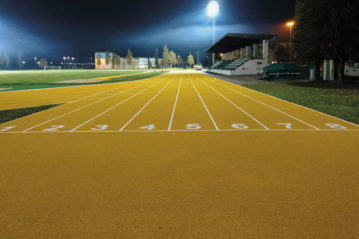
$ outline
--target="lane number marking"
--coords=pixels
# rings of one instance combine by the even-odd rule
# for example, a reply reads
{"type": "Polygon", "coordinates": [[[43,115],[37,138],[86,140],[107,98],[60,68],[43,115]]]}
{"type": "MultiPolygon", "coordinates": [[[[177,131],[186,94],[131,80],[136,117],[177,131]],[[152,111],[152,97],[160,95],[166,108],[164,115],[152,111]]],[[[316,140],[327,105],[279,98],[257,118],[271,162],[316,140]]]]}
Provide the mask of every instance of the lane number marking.
{"type": "Polygon", "coordinates": [[[347,129],[347,127],[334,123],[326,123],[325,125],[333,129],[339,129],[343,130],[347,129]]]}
{"type": "Polygon", "coordinates": [[[155,124],[151,124],[146,126],[140,127],[141,130],[152,130],[156,129],[155,124]]]}
{"type": "Polygon", "coordinates": [[[102,131],[108,129],[109,125],[96,125],[95,127],[90,130],[94,131],[102,131]]]}
{"type": "Polygon", "coordinates": [[[285,126],[286,129],[292,129],[292,123],[277,123],[277,125],[281,126],[285,126]]]}
{"type": "Polygon", "coordinates": [[[45,129],[42,131],[50,132],[54,132],[59,130],[60,129],[64,128],[66,126],[62,125],[53,125],[55,126],[51,126],[51,128],[45,129]]]}
{"type": "Polygon", "coordinates": [[[201,129],[201,128],[200,124],[187,124],[186,129],[189,130],[197,130],[201,129]]]}
{"type": "Polygon", "coordinates": [[[0,132],[4,132],[12,129],[16,127],[17,126],[7,126],[9,127],[5,127],[1,130],[0,131],[0,132]]]}
{"type": "Polygon", "coordinates": [[[234,123],[236,124],[232,124],[232,126],[233,128],[242,130],[249,129],[249,126],[246,125],[241,123],[234,123]]]}

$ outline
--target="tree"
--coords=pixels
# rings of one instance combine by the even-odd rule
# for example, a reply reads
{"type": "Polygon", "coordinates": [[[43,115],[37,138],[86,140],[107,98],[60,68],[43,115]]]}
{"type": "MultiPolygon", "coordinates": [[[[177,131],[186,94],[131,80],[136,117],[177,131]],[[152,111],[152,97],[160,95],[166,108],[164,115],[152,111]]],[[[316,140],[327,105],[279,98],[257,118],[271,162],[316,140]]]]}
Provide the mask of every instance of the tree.
{"type": "Polygon", "coordinates": [[[167,45],[164,45],[163,48],[163,56],[162,63],[167,69],[167,67],[170,62],[170,57],[169,50],[167,45]]]}
{"type": "Polygon", "coordinates": [[[177,57],[176,53],[174,51],[170,51],[170,61],[172,66],[177,65],[178,64],[177,57]]]}
{"type": "Polygon", "coordinates": [[[17,65],[19,69],[23,69],[24,65],[24,60],[23,55],[21,51],[19,51],[17,59],[17,65]]]}
{"type": "Polygon", "coordinates": [[[101,59],[100,55],[97,55],[96,57],[96,61],[97,65],[99,65],[100,67],[101,63],[101,59]]]}
{"type": "Polygon", "coordinates": [[[182,66],[183,68],[184,62],[183,58],[179,55],[178,58],[178,65],[182,66]]]}
{"type": "Polygon", "coordinates": [[[315,67],[317,78],[319,75],[319,69],[321,62],[325,59],[334,59],[335,69],[338,82],[341,83],[344,81],[344,75],[345,63],[359,60],[359,23],[357,19],[357,14],[359,11],[359,1],[355,0],[319,0],[315,1],[309,0],[297,0],[296,7],[296,25],[294,29],[294,48],[298,60],[302,62],[315,67]]]}
{"type": "Polygon", "coordinates": [[[190,54],[187,59],[187,62],[190,67],[191,69],[194,64],[194,59],[192,55],[193,54],[190,54]]]}
{"type": "Polygon", "coordinates": [[[130,49],[128,49],[128,54],[127,52],[126,60],[128,65],[132,65],[133,63],[133,57],[132,53],[130,49]]]}
{"type": "Polygon", "coordinates": [[[290,60],[290,54],[289,49],[281,44],[277,44],[275,49],[274,51],[274,55],[276,59],[276,61],[281,62],[289,62],[290,60]]]}
{"type": "Polygon", "coordinates": [[[4,69],[5,67],[5,58],[4,53],[0,53],[0,69],[4,69]]]}
{"type": "Polygon", "coordinates": [[[109,65],[111,60],[111,57],[109,51],[106,51],[105,60],[106,65],[109,65]]]}
{"type": "Polygon", "coordinates": [[[155,59],[156,68],[159,68],[159,52],[158,48],[156,48],[154,53],[155,59]]]}
{"type": "Polygon", "coordinates": [[[113,69],[117,68],[115,67],[118,66],[120,63],[120,57],[116,54],[112,54],[111,60],[112,66],[113,69]]]}
{"type": "Polygon", "coordinates": [[[48,62],[45,58],[41,58],[39,61],[39,64],[38,64],[40,68],[45,68],[43,67],[48,66],[48,62]]]}
{"type": "Polygon", "coordinates": [[[6,69],[10,68],[11,64],[11,60],[9,56],[8,57],[7,53],[1,53],[0,56],[0,68],[2,69],[6,69]]]}

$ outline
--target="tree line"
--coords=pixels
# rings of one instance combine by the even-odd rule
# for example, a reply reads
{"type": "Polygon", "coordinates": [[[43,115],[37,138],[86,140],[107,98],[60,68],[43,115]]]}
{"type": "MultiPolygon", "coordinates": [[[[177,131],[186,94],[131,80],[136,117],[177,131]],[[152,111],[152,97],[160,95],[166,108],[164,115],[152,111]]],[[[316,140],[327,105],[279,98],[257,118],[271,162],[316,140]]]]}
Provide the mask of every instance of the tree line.
{"type": "Polygon", "coordinates": [[[293,48],[296,62],[308,65],[315,69],[316,80],[320,80],[320,67],[324,60],[334,60],[335,78],[338,83],[344,83],[345,64],[353,64],[359,61],[359,0],[297,0],[295,16],[296,24],[294,30],[293,48]]]}
{"type": "MultiPolygon", "coordinates": [[[[162,47],[162,58],[160,58],[160,52],[157,47],[154,52],[155,64],[156,65],[152,66],[149,60],[149,68],[164,68],[181,67],[185,67],[186,63],[191,68],[194,64],[194,58],[191,53],[188,56],[186,61],[181,57],[183,56],[178,55],[172,50],[170,50],[166,44],[162,47]]],[[[119,65],[121,60],[119,55],[114,53],[110,54],[110,52],[106,50],[105,57],[105,64],[108,65],[112,62],[112,66],[119,65]]],[[[131,66],[133,65],[134,61],[133,53],[132,53],[131,49],[128,49],[127,54],[125,58],[127,64],[131,66]]],[[[96,57],[98,57],[97,62],[97,64],[101,65],[102,64],[99,56],[96,57]]]]}

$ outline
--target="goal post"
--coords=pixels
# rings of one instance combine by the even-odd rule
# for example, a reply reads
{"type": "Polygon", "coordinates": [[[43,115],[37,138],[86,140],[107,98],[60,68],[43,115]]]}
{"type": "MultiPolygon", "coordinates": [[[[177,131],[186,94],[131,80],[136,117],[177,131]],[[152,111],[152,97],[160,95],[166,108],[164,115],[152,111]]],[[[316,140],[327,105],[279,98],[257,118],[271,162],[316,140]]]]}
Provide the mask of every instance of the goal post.
{"type": "Polygon", "coordinates": [[[62,69],[61,66],[44,66],[44,71],[51,70],[61,70],[62,69]]]}

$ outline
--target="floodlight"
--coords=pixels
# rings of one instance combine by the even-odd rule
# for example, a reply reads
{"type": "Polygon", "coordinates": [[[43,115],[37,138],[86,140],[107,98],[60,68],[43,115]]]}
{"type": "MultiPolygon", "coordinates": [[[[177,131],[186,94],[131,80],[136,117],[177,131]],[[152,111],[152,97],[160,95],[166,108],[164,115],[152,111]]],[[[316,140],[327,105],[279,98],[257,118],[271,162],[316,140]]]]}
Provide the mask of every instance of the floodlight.
{"type": "Polygon", "coordinates": [[[219,11],[219,6],[217,2],[215,1],[210,1],[207,7],[207,16],[212,17],[210,18],[214,18],[218,15],[219,11]]]}

